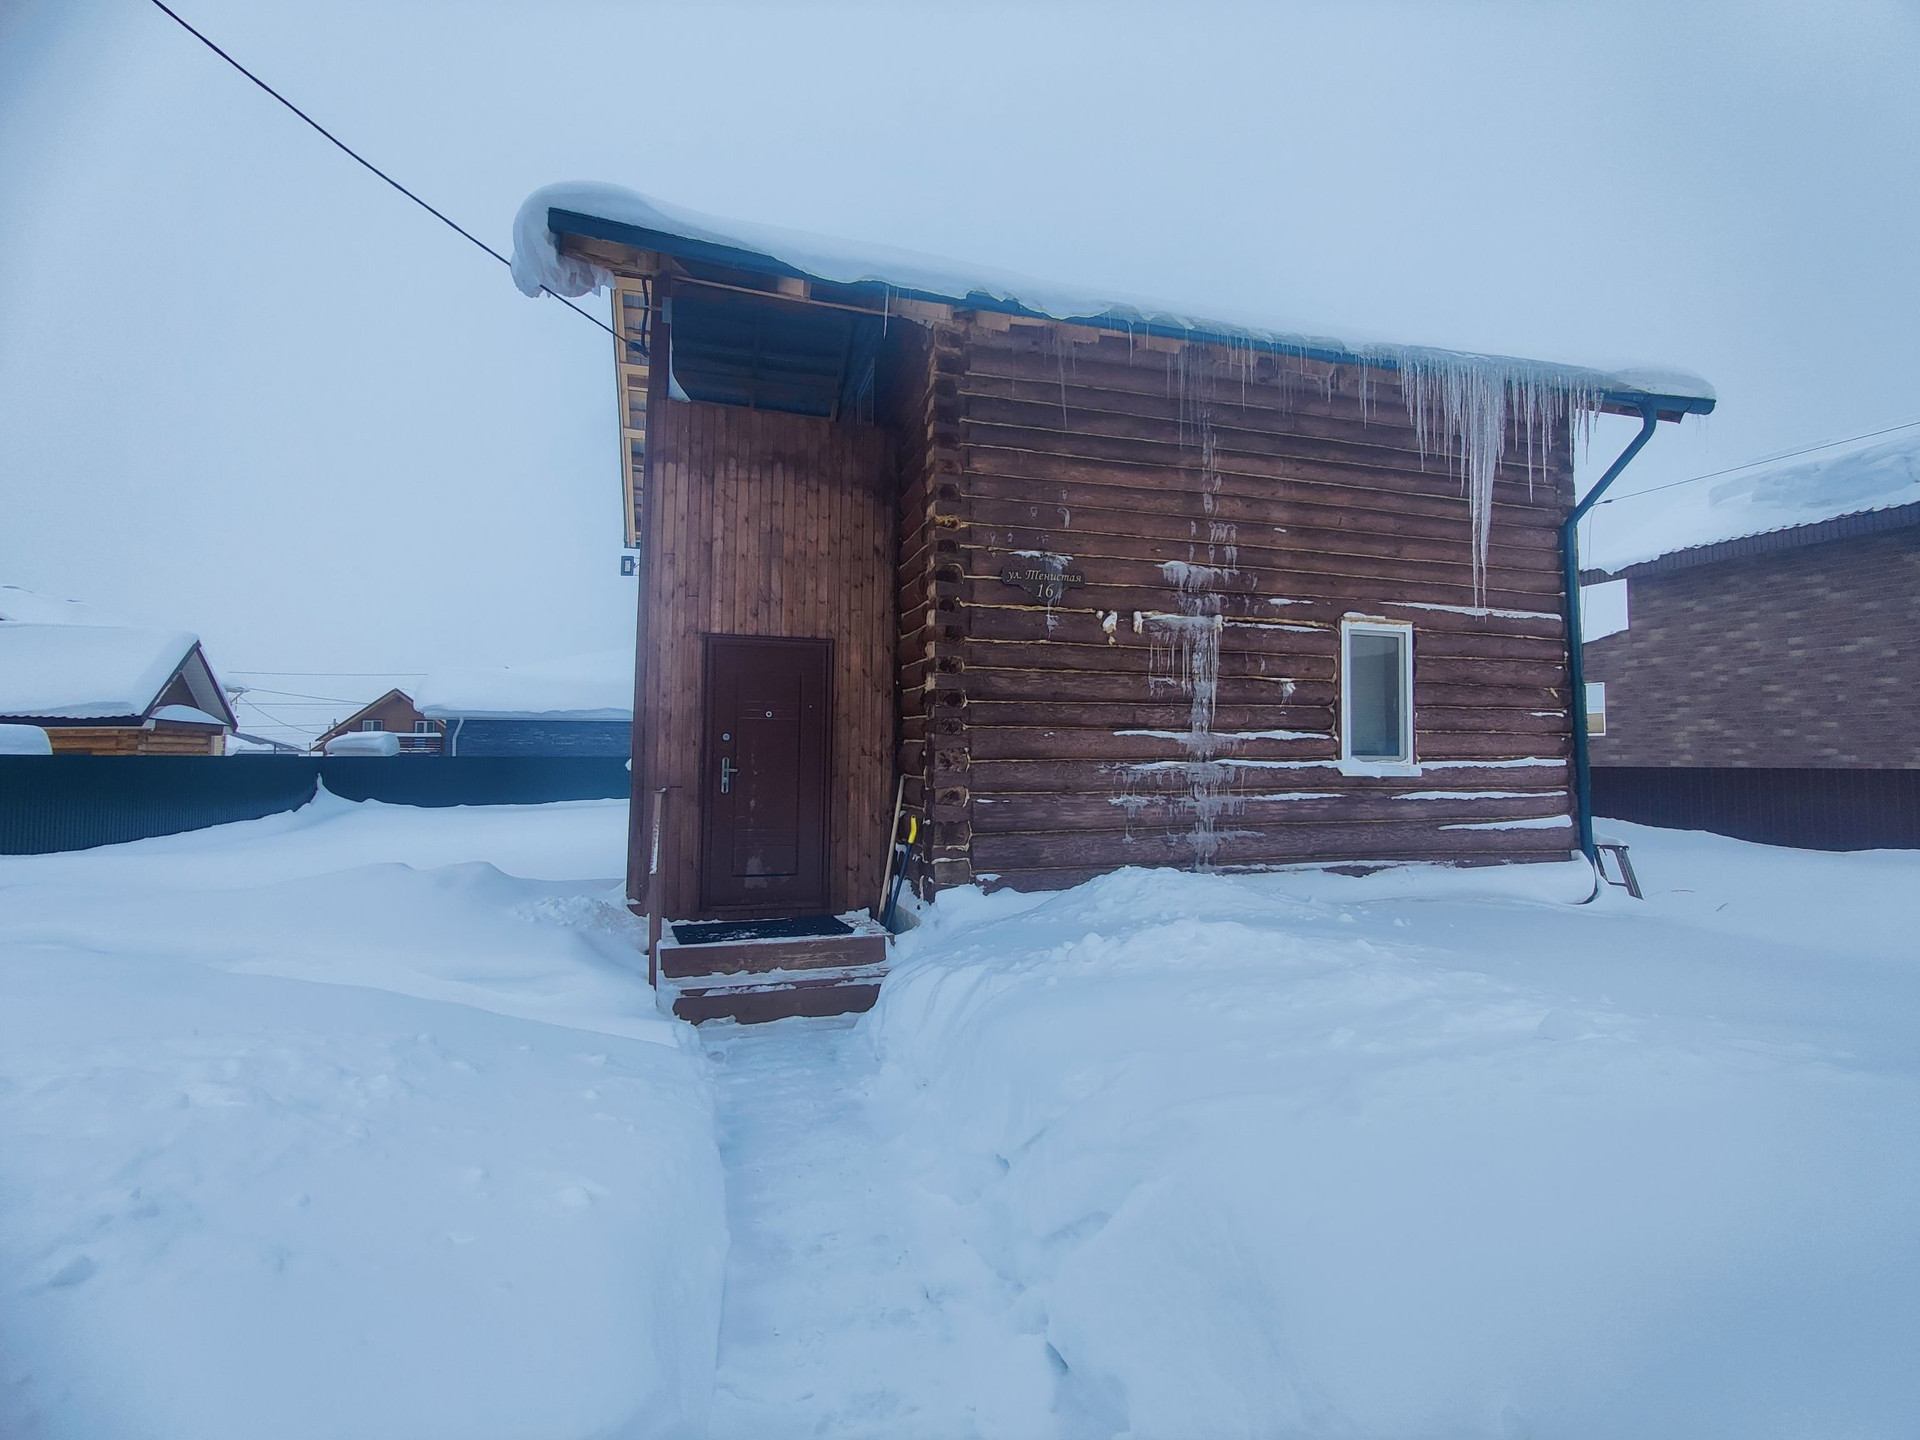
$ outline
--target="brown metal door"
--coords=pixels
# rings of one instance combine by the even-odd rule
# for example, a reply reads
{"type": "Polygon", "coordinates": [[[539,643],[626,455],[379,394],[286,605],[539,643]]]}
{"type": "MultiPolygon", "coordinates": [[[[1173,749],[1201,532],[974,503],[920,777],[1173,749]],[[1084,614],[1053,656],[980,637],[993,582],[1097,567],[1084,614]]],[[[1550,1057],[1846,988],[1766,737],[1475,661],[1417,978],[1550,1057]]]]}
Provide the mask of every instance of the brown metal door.
{"type": "Polygon", "coordinates": [[[771,915],[824,911],[828,903],[828,789],[830,769],[830,641],[711,636],[707,638],[701,891],[703,909],[771,915]]]}

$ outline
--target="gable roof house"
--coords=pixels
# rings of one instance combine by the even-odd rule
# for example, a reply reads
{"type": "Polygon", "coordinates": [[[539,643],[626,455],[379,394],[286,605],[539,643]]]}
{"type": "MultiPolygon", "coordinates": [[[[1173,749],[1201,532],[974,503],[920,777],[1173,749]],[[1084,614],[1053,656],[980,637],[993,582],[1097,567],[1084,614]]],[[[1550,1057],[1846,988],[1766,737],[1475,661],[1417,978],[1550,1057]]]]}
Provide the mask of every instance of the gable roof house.
{"type": "Polygon", "coordinates": [[[1604,690],[1604,732],[1591,740],[1598,807],[1607,815],[1811,848],[1850,849],[1920,844],[1920,444],[1910,437],[1816,461],[1771,467],[1719,485],[1678,527],[1697,544],[1623,560],[1583,578],[1624,591],[1625,627],[1585,645],[1586,674],[1604,690]]]}
{"type": "Polygon", "coordinates": [[[329,745],[350,735],[392,735],[393,739],[392,753],[403,755],[440,755],[444,740],[446,722],[425,717],[406,692],[395,687],[337,723],[315,739],[310,749],[316,753],[327,753],[329,745]]]}
{"type": "MultiPolygon", "coordinates": [[[[1124,865],[1246,870],[1318,862],[1563,860],[1584,847],[1567,612],[1573,430],[1591,410],[1639,416],[1638,450],[1659,422],[1712,410],[1712,390],[1696,379],[1337,339],[1297,327],[1213,321],[1170,306],[1113,300],[916,256],[702,217],[611,186],[569,184],[531,196],[515,223],[514,278],[524,292],[612,289],[629,533],[641,565],[629,898],[665,921],[798,921],[875,907],[889,862],[896,793],[916,826],[906,873],[923,896],[957,885],[1057,888],[1124,865]]],[[[659,950],[668,976],[727,968],[690,952],[676,923],[659,950]]]]}
{"type": "Polygon", "coordinates": [[[83,607],[0,586],[0,722],[44,728],[55,754],[223,754],[225,738],[237,725],[229,704],[209,667],[197,637],[189,633],[103,623],[83,607]]]}

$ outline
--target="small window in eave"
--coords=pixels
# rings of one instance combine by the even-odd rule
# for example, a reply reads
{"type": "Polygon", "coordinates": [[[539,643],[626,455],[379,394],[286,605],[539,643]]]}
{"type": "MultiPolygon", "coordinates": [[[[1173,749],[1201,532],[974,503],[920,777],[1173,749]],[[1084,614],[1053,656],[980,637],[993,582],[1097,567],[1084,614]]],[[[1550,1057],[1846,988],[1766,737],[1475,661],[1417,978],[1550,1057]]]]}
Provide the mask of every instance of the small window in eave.
{"type": "Polygon", "coordinates": [[[1347,621],[1342,628],[1341,705],[1341,760],[1356,766],[1406,767],[1413,765],[1413,677],[1411,625],[1382,622],[1347,621]]]}

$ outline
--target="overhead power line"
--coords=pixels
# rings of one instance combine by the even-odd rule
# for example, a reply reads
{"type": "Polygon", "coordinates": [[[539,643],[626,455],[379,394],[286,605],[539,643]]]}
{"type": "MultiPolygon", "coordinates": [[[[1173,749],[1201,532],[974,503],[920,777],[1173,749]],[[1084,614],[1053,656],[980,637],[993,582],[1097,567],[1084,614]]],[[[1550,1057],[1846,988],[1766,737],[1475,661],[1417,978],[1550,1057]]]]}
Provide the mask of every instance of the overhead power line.
{"type": "Polygon", "coordinates": [[[1604,498],[1598,504],[1605,505],[1623,499],[1634,498],[1736,473],[1910,429],[1920,428],[1920,419],[1873,431],[1770,456],[1762,459],[1673,482],[1604,498]]]}
{"type": "MultiPolygon", "coordinates": [[[[153,5],[215,54],[352,160],[488,255],[511,268],[510,259],[358,153],[185,19],[162,0],[150,0],[153,5]]],[[[619,335],[610,325],[543,285],[542,291],[619,340],[619,335]]]]}

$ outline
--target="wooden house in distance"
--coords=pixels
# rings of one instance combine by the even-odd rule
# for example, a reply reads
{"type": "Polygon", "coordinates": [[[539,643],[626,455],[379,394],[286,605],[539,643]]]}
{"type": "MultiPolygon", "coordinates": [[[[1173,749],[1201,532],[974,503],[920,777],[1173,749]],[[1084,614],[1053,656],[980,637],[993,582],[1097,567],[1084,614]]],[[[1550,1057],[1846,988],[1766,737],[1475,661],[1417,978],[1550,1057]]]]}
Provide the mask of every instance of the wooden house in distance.
{"type": "MultiPolygon", "coordinates": [[[[1319,862],[1564,860],[1579,847],[1566,600],[1573,430],[1590,409],[1672,420],[1713,408],[1702,381],[1316,338],[1125,305],[936,261],[695,216],[608,186],[555,186],[531,196],[516,223],[515,280],[528,293],[612,287],[626,485],[641,569],[629,898],[670,921],[800,919],[873,908],[887,863],[896,783],[919,827],[907,874],[923,896],[957,885],[1058,888],[1124,865],[1254,869],[1319,862]]],[[[703,962],[661,951],[669,972],[703,962]]]]}
{"type": "Polygon", "coordinates": [[[310,747],[314,753],[324,753],[329,742],[349,734],[374,732],[395,734],[398,755],[440,755],[444,741],[445,723],[424,716],[407,693],[396,688],[390,690],[321,734],[310,747]]]}
{"type": "Polygon", "coordinates": [[[197,638],[189,633],[100,624],[0,621],[0,723],[27,724],[45,729],[54,754],[139,755],[221,755],[236,722],[227,699],[210,670],[197,638]]]}

